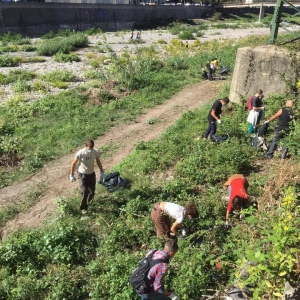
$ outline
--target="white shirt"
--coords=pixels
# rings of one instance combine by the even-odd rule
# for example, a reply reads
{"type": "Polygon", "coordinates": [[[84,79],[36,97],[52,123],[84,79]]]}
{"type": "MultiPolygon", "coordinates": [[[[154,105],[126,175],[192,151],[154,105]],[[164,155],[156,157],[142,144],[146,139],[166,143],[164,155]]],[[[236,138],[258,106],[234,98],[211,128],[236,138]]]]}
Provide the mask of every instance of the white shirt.
{"type": "Polygon", "coordinates": [[[93,148],[89,154],[87,148],[83,148],[76,153],[75,159],[76,159],[79,161],[78,172],[84,174],[90,174],[94,173],[94,163],[96,158],[100,158],[100,155],[98,151],[94,149],[93,148]]]}
{"type": "Polygon", "coordinates": [[[164,214],[165,213],[171,217],[177,220],[175,221],[180,224],[183,220],[185,216],[185,211],[184,207],[180,206],[180,205],[168,202],[165,202],[164,210],[164,214]]]}

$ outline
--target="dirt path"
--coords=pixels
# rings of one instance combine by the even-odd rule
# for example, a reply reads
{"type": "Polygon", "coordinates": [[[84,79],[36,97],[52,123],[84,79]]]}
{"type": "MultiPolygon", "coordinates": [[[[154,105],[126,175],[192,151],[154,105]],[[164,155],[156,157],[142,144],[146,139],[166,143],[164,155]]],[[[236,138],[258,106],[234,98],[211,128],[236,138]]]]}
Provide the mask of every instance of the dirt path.
{"type": "MultiPolygon", "coordinates": [[[[141,141],[148,141],[157,137],[176,121],[185,111],[197,109],[200,105],[211,100],[216,96],[216,92],[225,81],[203,81],[186,88],[164,103],[148,111],[126,126],[122,125],[114,127],[107,131],[105,135],[95,140],[96,147],[107,145],[115,146],[119,149],[109,158],[101,160],[105,169],[111,168],[122,160],[133,150],[135,145],[141,141]],[[150,119],[158,119],[161,121],[151,125],[145,122],[150,119]]],[[[28,192],[38,184],[42,184],[46,186],[46,190],[44,194],[38,202],[26,212],[19,215],[14,219],[8,222],[3,229],[3,236],[18,229],[37,226],[47,219],[52,212],[56,210],[56,205],[53,200],[58,197],[65,197],[77,188],[77,183],[71,184],[68,179],[70,164],[77,150],[77,148],[74,152],[46,165],[39,173],[24,181],[0,190],[0,209],[11,203],[20,201],[24,193],[28,192]]]]}

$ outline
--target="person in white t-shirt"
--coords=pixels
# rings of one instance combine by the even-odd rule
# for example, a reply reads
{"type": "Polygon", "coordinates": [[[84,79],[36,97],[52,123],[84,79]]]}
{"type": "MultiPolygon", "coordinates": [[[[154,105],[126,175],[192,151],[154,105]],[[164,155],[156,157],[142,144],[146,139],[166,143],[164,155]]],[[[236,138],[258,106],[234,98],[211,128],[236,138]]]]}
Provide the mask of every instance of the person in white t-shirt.
{"type": "Polygon", "coordinates": [[[77,172],[78,170],[78,178],[80,190],[82,195],[80,209],[83,215],[87,213],[88,206],[93,200],[95,192],[96,182],[96,175],[94,169],[94,165],[95,159],[101,173],[100,181],[104,179],[104,170],[101,163],[100,159],[100,155],[98,151],[94,149],[94,141],[90,139],[85,142],[85,147],[77,152],[73,161],[71,165],[70,182],[74,182],[76,179],[74,175],[75,169],[78,162],[79,162],[77,172]]]}
{"type": "Polygon", "coordinates": [[[178,236],[177,229],[186,217],[190,219],[198,217],[198,211],[194,203],[189,203],[184,207],[174,203],[166,202],[161,202],[155,204],[152,210],[151,215],[153,221],[156,229],[157,237],[164,237],[165,241],[169,239],[171,234],[178,236]],[[170,218],[170,217],[176,221],[172,224],[170,218]]]}

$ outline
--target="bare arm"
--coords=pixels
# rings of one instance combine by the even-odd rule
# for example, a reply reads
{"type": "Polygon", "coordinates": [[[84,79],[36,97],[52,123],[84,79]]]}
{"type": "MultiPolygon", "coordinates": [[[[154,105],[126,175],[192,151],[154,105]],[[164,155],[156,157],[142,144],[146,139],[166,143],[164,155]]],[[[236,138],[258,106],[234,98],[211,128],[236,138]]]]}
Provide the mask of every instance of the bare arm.
{"type": "Polygon", "coordinates": [[[99,158],[96,158],[96,162],[100,170],[100,172],[103,172],[104,170],[102,166],[102,164],[99,158]]]}
{"type": "Polygon", "coordinates": [[[271,117],[270,117],[268,121],[270,122],[282,115],[282,110],[281,108],[278,112],[271,117]]]}
{"type": "Polygon", "coordinates": [[[225,216],[226,222],[229,220],[229,215],[230,211],[228,209],[226,212],[226,218],[225,216]]]}
{"type": "Polygon", "coordinates": [[[179,224],[176,220],[172,225],[170,230],[173,234],[178,235],[177,228],[179,224]]]}
{"type": "Polygon", "coordinates": [[[73,175],[74,175],[76,165],[78,161],[78,159],[74,159],[71,164],[71,169],[70,174],[73,175]]]}
{"type": "Polygon", "coordinates": [[[212,109],[211,114],[212,117],[216,120],[218,120],[219,119],[216,114],[214,109],[212,109]]]}

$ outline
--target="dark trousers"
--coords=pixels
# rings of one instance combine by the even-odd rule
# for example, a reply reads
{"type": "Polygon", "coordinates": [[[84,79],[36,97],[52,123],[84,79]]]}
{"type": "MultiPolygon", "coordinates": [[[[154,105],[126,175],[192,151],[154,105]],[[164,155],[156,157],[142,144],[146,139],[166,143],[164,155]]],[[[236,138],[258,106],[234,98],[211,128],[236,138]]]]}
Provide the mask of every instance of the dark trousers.
{"type": "Polygon", "coordinates": [[[268,156],[266,157],[272,158],[273,156],[273,152],[277,149],[277,145],[280,140],[281,139],[287,134],[288,130],[284,131],[285,130],[276,130],[274,136],[274,137],[270,146],[266,155],[268,156]]]}
{"type": "Polygon", "coordinates": [[[208,78],[209,80],[213,80],[213,70],[214,69],[210,68],[208,70],[208,78]]]}
{"type": "Polygon", "coordinates": [[[206,139],[210,134],[210,138],[216,134],[216,123],[211,121],[212,120],[208,120],[208,128],[207,128],[204,136],[205,136],[206,139]]]}
{"type": "Polygon", "coordinates": [[[79,185],[82,196],[80,208],[80,210],[87,210],[88,206],[88,205],[92,200],[94,198],[96,183],[96,177],[95,173],[90,174],[86,174],[78,173],[78,177],[79,185]]]}

